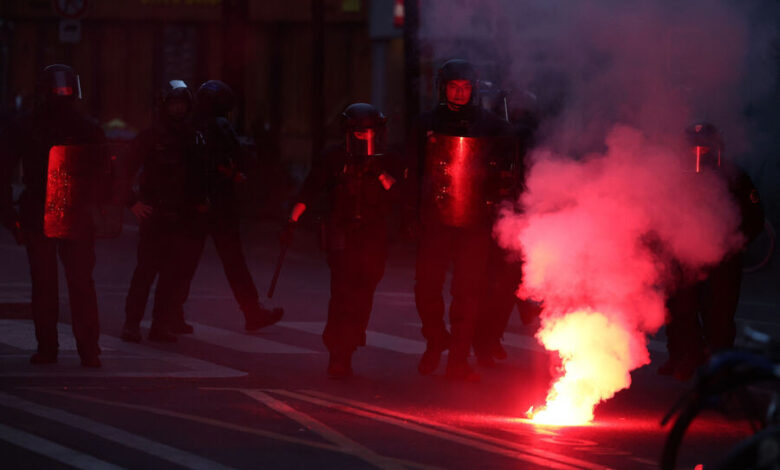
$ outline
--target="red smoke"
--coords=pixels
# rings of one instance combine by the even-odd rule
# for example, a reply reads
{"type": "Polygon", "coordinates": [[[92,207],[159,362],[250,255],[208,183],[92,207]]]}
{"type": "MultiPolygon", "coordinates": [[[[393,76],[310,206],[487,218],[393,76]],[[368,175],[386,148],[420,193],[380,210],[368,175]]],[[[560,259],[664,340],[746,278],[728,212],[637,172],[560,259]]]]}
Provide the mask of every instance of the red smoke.
{"type": "MultiPolygon", "coordinates": [[[[650,362],[645,343],[647,334],[657,331],[664,324],[665,312],[664,274],[670,257],[692,270],[717,262],[729,251],[741,245],[742,239],[738,232],[739,214],[723,181],[713,174],[697,174],[686,153],[652,143],[637,130],[624,126],[615,126],[606,140],[607,152],[577,161],[542,152],[529,174],[527,191],[522,197],[523,215],[505,209],[495,227],[495,235],[502,246],[524,253],[524,282],[517,295],[544,301],[542,327],[536,336],[548,349],[559,351],[567,377],[551,391],[555,394],[570,393],[583,409],[579,422],[590,420],[593,406],[631,384],[629,372],[650,362]]],[[[570,420],[572,411],[564,414],[570,420]]]]}

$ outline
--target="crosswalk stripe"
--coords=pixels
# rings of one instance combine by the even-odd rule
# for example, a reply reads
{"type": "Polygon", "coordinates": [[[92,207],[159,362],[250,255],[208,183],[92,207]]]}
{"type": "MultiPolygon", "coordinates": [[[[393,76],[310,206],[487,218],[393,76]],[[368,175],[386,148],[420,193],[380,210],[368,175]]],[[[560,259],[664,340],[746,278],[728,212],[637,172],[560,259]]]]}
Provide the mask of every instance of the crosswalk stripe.
{"type": "MultiPolygon", "coordinates": [[[[37,343],[35,337],[34,325],[32,320],[6,319],[0,319],[0,342],[18,349],[26,351],[35,351],[37,348],[37,343]]],[[[76,351],[77,349],[75,340],[71,331],[71,325],[60,323],[58,326],[58,341],[60,351],[76,351]]]]}
{"type": "MultiPolygon", "coordinates": [[[[426,346],[425,342],[379,332],[368,330],[366,333],[366,342],[367,346],[375,347],[405,354],[412,354],[416,355],[421,354],[425,351],[426,346]]],[[[321,334],[325,326],[325,322],[288,322],[278,322],[279,326],[313,334],[321,334]]]]}
{"type": "Polygon", "coordinates": [[[82,470],[122,470],[122,467],[112,464],[75,450],[15,428],[0,424],[0,439],[17,446],[41,455],[69,466],[75,468],[82,470]]]}
{"type": "MultiPolygon", "coordinates": [[[[67,377],[78,376],[101,377],[165,377],[188,378],[225,378],[247,376],[245,372],[195,358],[139,344],[122,342],[119,338],[101,334],[100,343],[102,350],[109,353],[104,355],[104,367],[99,369],[77,368],[70,367],[66,364],[58,364],[45,367],[28,368],[20,371],[0,370],[0,377],[67,377]],[[121,357],[125,360],[128,356],[144,360],[144,363],[163,363],[169,366],[173,366],[178,370],[158,371],[117,369],[111,368],[110,361],[121,357]],[[117,351],[121,353],[115,356],[110,352],[117,351]]],[[[36,350],[34,327],[30,320],[18,320],[0,319],[0,342],[22,350],[36,350]]],[[[58,329],[64,337],[64,330],[70,331],[70,325],[59,323],[58,329]]],[[[73,342],[72,333],[67,340],[73,342]]],[[[61,348],[65,341],[61,338],[61,348]]],[[[2,358],[10,356],[3,353],[2,358]]]]}
{"type": "MultiPolygon", "coordinates": [[[[317,351],[270,340],[249,334],[245,333],[240,333],[225,329],[214,327],[200,323],[190,322],[195,331],[192,337],[193,339],[237,351],[250,353],[269,354],[317,354],[317,351]]],[[[146,327],[150,327],[150,322],[145,321],[141,324],[146,327]]]]}
{"type": "Polygon", "coordinates": [[[195,454],[172,447],[123,430],[118,428],[95,421],[88,418],[19,398],[16,396],[0,392],[0,405],[20,410],[24,412],[66,425],[85,432],[96,435],[105,440],[114,442],[125,447],[134,449],[172,463],[178,466],[194,470],[232,470],[231,468],[209,459],[204,458],[195,454]]]}

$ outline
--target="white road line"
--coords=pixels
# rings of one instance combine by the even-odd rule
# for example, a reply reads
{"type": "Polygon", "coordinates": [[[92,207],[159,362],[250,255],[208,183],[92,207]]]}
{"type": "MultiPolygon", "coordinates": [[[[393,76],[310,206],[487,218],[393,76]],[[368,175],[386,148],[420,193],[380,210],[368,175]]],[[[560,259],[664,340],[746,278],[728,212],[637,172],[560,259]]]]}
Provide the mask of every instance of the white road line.
{"type": "MultiPolygon", "coordinates": [[[[26,351],[33,351],[37,350],[37,346],[33,321],[28,319],[0,319],[0,342],[18,349],[26,351]]],[[[59,351],[76,351],[77,349],[71,325],[60,323],[57,328],[58,332],[59,351]]]]}
{"type": "MultiPolygon", "coordinates": [[[[588,469],[597,470],[604,469],[604,466],[576,458],[563,455],[491,436],[441,423],[418,416],[400,412],[340,397],[329,395],[321,392],[309,390],[301,390],[300,392],[318,398],[348,405],[366,411],[399,419],[405,422],[416,423],[448,432],[456,435],[479,440],[500,446],[508,447],[512,449],[555,461],[588,469]]],[[[534,435],[548,433],[543,427],[541,431],[533,431],[534,435]]]]}
{"type": "MultiPolygon", "coordinates": [[[[308,440],[264,430],[191,414],[178,412],[166,409],[106,400],[61,391],[48,389],[44,387],[33,387],[32,389],[74,400],[78,400],[90,403],[95,403],[127,409],[194,422],[227,430],[240,432],[260,437],[317,449],[341,453],[348,453],[345,449],[325,442],[308,440]]],[[[390,461],[398,463],[407,468],[423,470],[440,470],[435,467],[392,457],[385,457],[390,461]]],[[[234,389],[224,388],[210,388],[206,387],[199,390],[225,390],[234,391],[234,389]]]]}
{"type": "Polygon", "coordinates": [[[0,424],[0,439],[10,443],[14,445],[44,456],[48,458],[81,470],[122,470],[123,467],[112,464],[48,440],[15,428],[0,424]]]}
{"type": "MultiPolygon", "coordinates": [[[[247,376],[245,372],[191,357],[158,349],[141,344],[127,343],[115,337],[103,335],[99,339],[101,347],[107,354],[102,355],[104,366],[99,369],[91,369],[65,364],[62,358],[59,364],[42,367],[29,367],[18,371],[0,370],[0,377],[70,377],[77,376],[100,377],[145,377],[188,378],[225,378],[247,376]],[[112,368],[111,362],[113,358],[126,360],[129,355],[146,363],[159,363],[171,370],[159,371],[116,369],[112,368]],[[121,353],[115,357],[110,352],[117,351],[121,353]]],[[[0,342],[24,350],[36,350],[34,328],[31,320],[16,320],[0,319],[0,342]]],[[[70,325],[59,323],[58,328],[62,336],[60,340],[61,347],[73,341],[70,325]],[[68,331],[69,336],[65,335],[64,331],[68,331]]],[[[9,356],[1,354],[0,358],[5,358],[9,356]]],[[[76,349],[74,344],[71,351],[76,349]]]]}
{"type": "Polygon", "coordinates": [[[356,407],[351,405],[361,403],[343,399],[336,400],[326,395],[310,391],[303,391],[308,394],[292,392],[284,390],[268,390],[273,393],[304,401],[324,407],[385,423],[392,424],[399,427],[471,447],[489,453],[502,455],[544,467],[562,470],[571,470],[586,469],[601,470],[605,467],[581,460],[494,438],[440,423],[420,419],[408,415],[404,418],[393,416],[394,412],[386,413],[378,413],[367,406],[356,407]]]}
{"type": "MultiPolygon", "coordinates": [[[[366,344],[369,346],[401,353],[417,355],[422,354],[425,350],[426,346],[425,342],[379,332],[368,330],[366,333],[366,344]]],[[[313,334],[322,334],[325,324],[324,322],[281,322],[277,324],[283,327],[302,331],[313,334]]]]}
{"type": "Polygon", "coordinates": [[[0,405],[12,408],[72,427],[85,432],[96,435],[105,440],[113,442],[125,447],[134,449],[182,467],[194,470],[233,470],[217,462],[146,438],[96,421],[58,409],[45,406],[0,392],[0,405]]]}
{"type": "MultiPolygon", "coordinates": [[[[321,351],[317,351],[266,339],[250,334],[237,332],[225,329],[214,327],[200,323],[190,322],[194,329],[194,334],[187,337],[192,337],[193,339],[237,351],[249,353],[266,354],[317,354],[321,351]]],[[[150,323],[145,321],[142,325],[149,328],[150,323]]]]}
{"type": "Polygon", "coordinates": [[[350,439],[341,433],[310,416],[295,409],[286,403],[276,399],[261,391],[248,389],[235,389],[238,391],[262,403],[277,412],[295,421],[329,441],[346,450],[351,454],[381,469],[394,470],[401,470],[406,467],[388,460],[364,446],[350,439]]]}

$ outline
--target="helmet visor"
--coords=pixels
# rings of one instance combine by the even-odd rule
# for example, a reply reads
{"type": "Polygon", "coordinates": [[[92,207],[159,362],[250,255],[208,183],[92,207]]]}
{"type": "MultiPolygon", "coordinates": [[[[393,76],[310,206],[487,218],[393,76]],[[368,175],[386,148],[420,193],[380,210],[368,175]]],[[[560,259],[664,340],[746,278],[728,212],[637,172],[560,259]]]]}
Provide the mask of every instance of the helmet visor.
{"type": "Polygon", "coordinates": [[[70,97],[81,98],[81,94],[80,81],[78,75],[74,75],[65,71],[54,71],[50,77],[50,95],[58,97],[70,97]]]}
{"type": "Polygon", "coordinates": [[[385,150],[385,129],[382,127],[378,128],[368,128],[348,129],[346,135],[346,143],[347,151],[350,155],[358,157],[380,155],[384,154],[385,150]]]}
{"type": "Polygon", "coordinates": [[[711,147],[709,146],[697,145],[693,147],[693,151],[695,159],[695,169],[696,173],[700,173],[705,168],[719,168],[721,165],[721,158],[720,149],[711,147]]]}

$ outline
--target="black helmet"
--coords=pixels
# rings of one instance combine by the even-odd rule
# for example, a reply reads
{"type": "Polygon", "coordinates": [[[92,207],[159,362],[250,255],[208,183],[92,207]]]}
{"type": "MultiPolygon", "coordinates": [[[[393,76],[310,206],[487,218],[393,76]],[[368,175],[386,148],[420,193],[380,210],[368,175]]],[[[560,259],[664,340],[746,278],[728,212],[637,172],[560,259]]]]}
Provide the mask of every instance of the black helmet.
{"type": "Polygon", "coordinates": [[[197,105],[200,113],[212,117],[224,117],[232,110],[235,105],[235,96],[231,88],[225,83],[219,80],[210,80],[203,83],[198,90],[196,94],[197,105]]]}
{"type": "Polygon", "coordinates": [[[701,121],[688,126],[685,131],[688,144],[693,150],[695,158],[695,167],[697,174],[704,167],[717,168],[721,166],[724,147],[723,139],[721,131],[715,126],[708,122],[701,121]]]}
{"type": "Polygon", "coordinates": [[[168,119],[179,121],[184,119],[191,113],[193,106],[193,97],[191,92],[184,81],[180,80],[169,80],[163,87],[160,93],[159,106],[160,104],[160,113],[168,119]],[[172,115],[168,105],[174,101],[184,102],[185,108],[179,111],[178,115],[172,115]]]}
{"type": "Polygon", "coordinates": [[[472,93],[469,105],[474,105],[477,103],[478,81],[478,76],[476,70],[471,63],[461,59],[451,59],[443,64],[439,69],[436,76],[436,85],[438,92],[438,99],[440,104],[447,104],[446,90],[447,82],[454,80],[468,80],[472,86],[472,93]]]}
{"type": "Polygon", "coordinates": [[[342,113],[342,123],[346,140],[346,150],[351,156],[360,157],[379,155],[383,154],[385,150],[386,118],[379,110],[370,104],[364,103],[355,103],[348,106],[342,113]]]}
{"type": "Polygon", "coordinates": [[[53,100],[64,101],[73,101],[82,97],[79,76],[70,66],[59,64],[48,65],[39,75],[36,85],[36,96],[40,103],[48,102],[53,100]]]}

